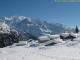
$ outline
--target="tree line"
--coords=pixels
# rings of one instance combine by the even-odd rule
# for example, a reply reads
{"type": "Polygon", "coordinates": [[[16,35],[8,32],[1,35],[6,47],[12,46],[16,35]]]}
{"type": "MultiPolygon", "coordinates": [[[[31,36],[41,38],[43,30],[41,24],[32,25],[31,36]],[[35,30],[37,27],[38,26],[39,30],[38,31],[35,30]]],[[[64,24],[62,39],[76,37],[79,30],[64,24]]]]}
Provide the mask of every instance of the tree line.
{"type": "Polygon", "coordinates": [[[23,40],[22,35],[19,33],[15,31],[10,31],[10,33],[0,33],[0,48],[12,45],[13,43],[17,43],[21,40],[23,40]]]}

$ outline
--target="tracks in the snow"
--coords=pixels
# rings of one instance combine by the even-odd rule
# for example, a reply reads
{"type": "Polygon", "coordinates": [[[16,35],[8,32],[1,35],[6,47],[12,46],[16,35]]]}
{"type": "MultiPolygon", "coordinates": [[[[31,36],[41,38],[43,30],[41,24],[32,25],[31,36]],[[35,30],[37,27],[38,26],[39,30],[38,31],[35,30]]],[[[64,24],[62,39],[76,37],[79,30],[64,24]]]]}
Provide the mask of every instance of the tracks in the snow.
{"type": "MultiPolygon", "coordinates": [[[[54,59],[55,60],[55,59],[58,60],[79,60],[77,59],[64,58],[60,58],[47,55],[42,53],[36,52],[24,52],[26,53],[21,53],[10,55],[3,57],[5,59],[0,59],[2,60],[10,60],[14,59],[19,60],[27,60],[25,59],[30,58],[33,56],[37,56],[45,58],[48,58],[52,60],[54,59]]],[[[31,60],[32,60],[33,59],[31,59],[31,60]]]]}

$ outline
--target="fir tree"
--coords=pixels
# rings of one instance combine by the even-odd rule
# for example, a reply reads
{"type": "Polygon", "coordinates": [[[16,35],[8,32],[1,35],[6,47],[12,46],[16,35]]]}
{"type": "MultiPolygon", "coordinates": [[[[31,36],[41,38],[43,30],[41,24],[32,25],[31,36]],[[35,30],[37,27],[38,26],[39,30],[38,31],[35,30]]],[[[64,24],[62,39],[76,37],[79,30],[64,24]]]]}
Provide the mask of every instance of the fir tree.
{"type": "Polygon", "coordinates": [[[76,29],[75,32],[78,33],[79,31],[78,27],[76,25],[76,29]]]}

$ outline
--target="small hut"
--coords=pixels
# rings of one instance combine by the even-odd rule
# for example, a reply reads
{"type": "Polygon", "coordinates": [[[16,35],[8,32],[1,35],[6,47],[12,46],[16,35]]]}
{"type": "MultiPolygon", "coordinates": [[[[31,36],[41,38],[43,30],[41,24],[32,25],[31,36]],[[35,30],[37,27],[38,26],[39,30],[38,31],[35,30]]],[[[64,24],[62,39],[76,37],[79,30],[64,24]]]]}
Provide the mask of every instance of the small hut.
{"type": "Polygon", "coordinates": [[[38,36],[38,41],[39,43],[43,43],[50,40],[51,39],[47,36],[40,36],[39,38],[38,36]]]}
{"type": "Polygon", "coordinates": [[[61,35],[60,33],[60,38],[64,40],[67,39],[71,38],[70,37],[69,34],[71,33],[62,33],[61,35]]]}
{"type": "Polygon", "coordinates": [[[60,36],[60,38],[64,40],[67,39],[71,39],[72,42],[74,38],[80,37],[80,34],[70,33],[62,33],[60,36]]]}

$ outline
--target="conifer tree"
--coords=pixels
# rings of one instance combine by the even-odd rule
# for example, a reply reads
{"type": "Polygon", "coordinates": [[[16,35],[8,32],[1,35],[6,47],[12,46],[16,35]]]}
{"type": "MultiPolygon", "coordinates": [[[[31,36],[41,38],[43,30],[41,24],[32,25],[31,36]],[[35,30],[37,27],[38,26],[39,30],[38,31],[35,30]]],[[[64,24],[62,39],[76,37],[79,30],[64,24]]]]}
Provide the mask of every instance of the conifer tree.
{"type": "Polygon", "coordinates": [[[76,26],[75,32],[78,33],[79,31],[78,27],[76,26]]]}

